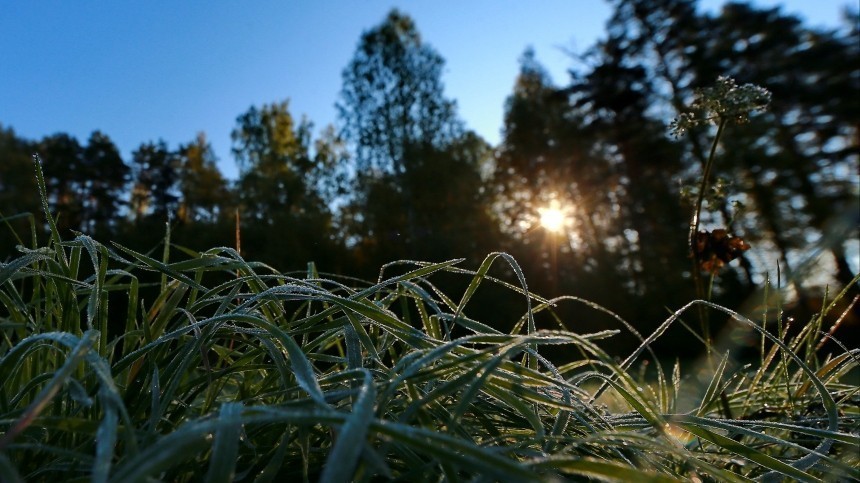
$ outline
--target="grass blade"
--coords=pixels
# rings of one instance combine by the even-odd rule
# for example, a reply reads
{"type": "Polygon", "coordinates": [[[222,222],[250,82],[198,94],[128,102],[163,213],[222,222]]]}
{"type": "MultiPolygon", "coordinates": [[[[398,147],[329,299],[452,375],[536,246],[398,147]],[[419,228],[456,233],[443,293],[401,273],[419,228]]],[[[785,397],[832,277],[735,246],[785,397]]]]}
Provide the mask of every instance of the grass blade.
{"type": "Polygon", "coordinates": [[[327,483],[346,482],[351,481],[360,455],[367,442],[368,429],[373,418],[374,404],[376,397],[376,392],[370,372],[363,369],[358,372],[364,374],[364,380],[360,388],[358,398],[353,408],[352,414],[348,417],[339,434],[333,449],[327,458],[320,481],[327,483]]]}
{"type": "Polygon", "coordinates": [[[235,474],[235,469],[242,423],[241,414],[243,407],[242,403],[227,403],[222,405],[219,414],[219,424],[215,436],[212,453],[209,462],[209,466],[206,476],[206,483],[225,483],[233,481],[235,474]]]}
{"type": "Polygon", "coordinates": [[[48,383],[39,393],[24,412],[7,432],[0,439],[0,451],[4,450],[18,435],[34,422],[35,418],[41,413],[71,376],[72,372],[83,362],[86,356],[98,339],[99,335],[98,331],[91,330],[86,332],[73,349],[60,369],[56,372],[48,383]]]}

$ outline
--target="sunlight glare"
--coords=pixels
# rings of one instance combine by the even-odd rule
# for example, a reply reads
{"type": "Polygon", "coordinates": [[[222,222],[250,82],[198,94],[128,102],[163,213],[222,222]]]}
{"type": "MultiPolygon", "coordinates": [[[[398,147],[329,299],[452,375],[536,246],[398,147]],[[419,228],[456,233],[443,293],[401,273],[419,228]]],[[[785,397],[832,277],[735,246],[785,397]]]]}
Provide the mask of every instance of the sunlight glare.
{"type": "Polygon", "coordinates": [[[548,207],[538,209],[540,216],[540,225],[547,230],[554,233],[561,233],[565,227],[569,222],[566,211],[562,208],[557,200],[552,200],[548,207]]]}

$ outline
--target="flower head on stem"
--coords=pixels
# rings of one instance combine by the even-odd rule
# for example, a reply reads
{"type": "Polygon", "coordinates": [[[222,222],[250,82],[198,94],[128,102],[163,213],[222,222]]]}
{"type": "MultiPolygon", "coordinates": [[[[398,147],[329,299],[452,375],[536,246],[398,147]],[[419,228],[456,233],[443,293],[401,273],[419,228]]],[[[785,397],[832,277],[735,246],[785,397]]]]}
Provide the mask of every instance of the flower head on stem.
{"type": "MultiPolygon", "coordinates": [[[[719,76],[714,86],[697,90],[695,99],[689,112],[681,113],[670,125],[670,133],[679,137],[692,128],[702,125],[716,124],[717,128],[708,157],[703,169],[695,206],[690,222],[689,241],[693,263],[692,275],[698,298],[704,298],[705,293],[699,271],[709,272],[712,277],[727,263],[738,257],[750,247],[742,238],[736,237],[722,229],[711,232],[699,232],[702,206],[705,194],[709,186],[709,181],[718,145],[728,122],[743,123],[748,122],[750,113],[765,109],[771,100],[771,94],[767,89],[751,84],[738,85],[733,78],[719,76]]],[[[707,317],[704,310],[700,308],[700,317],[703,333],[710,353],[710,338],[707,317]]]]}
{"type": "Polygon", "coordinates": [[[748,122],[750,114],[755,111],[762,111],[769,105],[771,98],[771,93],[765,88],[752,84],[737,85],[734,79],[729,77],[719,76],[714,86],[696,90],[696,100],[691,104],[689,112],[681,113],[670,125],[670,132],[674,135],[679,137],[691,128],[712,123],[718,125],[722,122],[732,120],[739,124],[748,122]]]}

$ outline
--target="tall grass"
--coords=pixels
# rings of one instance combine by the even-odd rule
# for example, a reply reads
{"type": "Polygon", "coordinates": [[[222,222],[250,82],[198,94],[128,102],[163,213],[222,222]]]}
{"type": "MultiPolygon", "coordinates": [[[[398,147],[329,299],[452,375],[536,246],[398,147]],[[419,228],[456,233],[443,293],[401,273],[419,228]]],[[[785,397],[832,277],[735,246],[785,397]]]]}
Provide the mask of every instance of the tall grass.
{"type": "MultiPolygon", "coordinates": [[[[24,250],[0,270],[0,481],[280,481],[423,480],[534,481],[589,478],[608,481],[767,480],[793,479],[803,481],[860,479],[860,421],[857,375],[860,349],[849,349],[823,359],[815,350],[827,328],[811,323],[792,338],[721,306],[698,300],[677,311],[629,357],[619,362],[603,350],[617,330],[586,334],[563,330],[537,330],[533,318],[567,299],[547,300],[529,291],[517,263],[507,254],[490,254],[476,270],[461,269],[457,260],[440,263],[403,262],[386,266],[376,283],[318,274],[312,264],[303,275],[285,275],[261,263],[246,261],[232,248],[217,248],[197,253],[166,243],[159,258],[82,236],[64,241],[52,224],[50,245],[24,250]],[[638,378],[633,365],[649,354],[649,345],[698,306],[722,313],[761,337],[764,350],[758,366],[738,366],[729,353],[688,373],[658,366],[656,377],[638,378]],[[485,284],[499,285],[523,301],[520,321],[509,334],[469,317],[472,297],[485,284]],[[460,294],[443,293],[433,282],[441,273],[463,277],[467,288],[460,294]],[[547,346],[561,345],[580,358],[558,367],[542,355],[547,346]],[[490,277],[490,268],[503,263],[517,275],[512,283],[490,277]]],[[[620,320],[619,330],[633,329],[620,320]]]]}

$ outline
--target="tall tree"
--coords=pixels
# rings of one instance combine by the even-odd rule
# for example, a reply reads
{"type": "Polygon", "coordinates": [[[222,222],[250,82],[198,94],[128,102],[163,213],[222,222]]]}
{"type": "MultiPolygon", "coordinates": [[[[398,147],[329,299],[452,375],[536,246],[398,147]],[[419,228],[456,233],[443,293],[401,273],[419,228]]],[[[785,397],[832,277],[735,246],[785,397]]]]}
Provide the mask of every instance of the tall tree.
{"type": "Polygon", "coordinates": [[[289,111],[289,101],[264,105],[260,108],[252,107],[237,118],[237,127],[232,131],[233,153],[241,170],[237,186],[243,218],[271,225],[280,217],[290,216],[299,217],[313,217],[326,214],[327,210],[318,194],[312,187],[316,161],[310,153],[312,124],[306,119],[296,123],[289,111]]]}
{"type": "Polygon", "coordinates": [[[0,175],[0,219],[4,219],[0,224],[0,261],[4,261],[11,257],[15,246],[23,243],[29,247],[30,242],[29,233],[31,232],[28,219],[23,216],[29,213],[40,219],[39,196],[33,172],[33,154],[35,150],[33,143],[17,136],[12,128],[0,125],[0,175]],[[11,233],[7,228],[12,227],[11,233]]]}
{"type": "Polygon", "coordinates": [[[662,125],[645,117],[650,86],[640,66],[624,64],[619,58],[623,48],[610,36],[589,53],[590,69],[575,76],[569,87],[555,87],[530,50],[521,59],[520,73],[506,105],[503,142],[496,151],[496,177],[500,189],[498,203],[510,230],[525,244],[529,265],[543,268],[550,283],[545,291],[575,293],[614,308],[636,306],[635,300],[651,300],[635,310],[638,319],[657,321],[663,313],[647,313],[642,307],[653,306],[657,296],[662,304],[674,305],[667,297],[682,299],[691,292],[674,288],[685,285],[681,275],[688,266],[683,235],[686,224],[678,205],[672,174],[679,170],[678,155],[663,135],[662,125]],[[553,207],[561,208],[567,219],[562,231],[554,231],[539,225],[539,214],[553,207]]]}
{"type": "Polygon", "coordinates": [[[178,212],[179,219],[184,222],[198,222],[211,223],[224,216],[229,216],[228,210],[231,205],[231,195],[226,181],[217,166],[217,159],[204,133],[200,132],[194,141],[179,148],[180,167],[179,190],[181,194],[181,200],[178,212]]]}
{"type": "Polygon", "coordinates": [[[457,116],[455,103],[445,97],[441,77],[444,60],[434,49],[423,41],[413,19],[394,9],[381,24],[363,34],[353,57],[344,72],[339,113],[344,135],[354,150],[355,197],[346,209],[350,230],[372,257],[411,257],[472,256],[497,241],[493,237],[498,230],[489,223],[488,197],[480,173],[490,151],[482,140],[465,131],[457,116]],[[465,239],[470,232],[472,240],[465,239]]]}
{"type": "Polygon", "coordinates": [[[180,200],[179,184],[180,180],[180,159],[175,152],[172,152],[163,140],[156,143],[150,142],[141,144],[139,148],[132,153],[133,172],[134,180],[131,203],[133,214],[137,220],[151,217],[161,222],[176,218],[180,200]]]}
{"type": "Polygon", "coordinates": [[[423,42],[414,22],[410,17],[393,9],[381,24],[363,34],[352,60],[343,72],[343,85],[338,109],[346,137],[354,143],[359,170],[379,170],[386,172],[402,173],[407,169],[404,157],[409,146],[422,145],[442,147],[459,135],[462,127],[455,114],[455,104],[444,96],[441,78],[444,60],[432,47],[423,42]]]}
{"type": "Polygon", "coordinates": [[[69,229],[78,230],[82,229],[83,213],[82,199],[79,195],[79,188],[87,179],[82,165],[83,149],[77,139],[65,133],[59,133],[54,135],[43,138],[37,148],[43,162],[48,200],[51,211],[57,218],[57,227],[64,232],[69,229]]]}
{"type": "Polygon", "coordinates": [[[107,135],[99,131],[93,131],[82,153],[81,168],[85,177],[81,182],[79,191],[83,206],[83,221],[88,231],[93,232],[98,228],[106,228],[112,225],[117,221],[119,212],[124,202],[124,196],[130,170],[123,160],[116,146],[107,135]]]}
{"type": "Polygon", "coordinates": [[[362,257],[369,258],[372,267],[399,258],[438,260],[464,256],[474,263],[491,251],[499,250],[502,245],[498,222],[490,211],[491,193],[485,186],[478,167],[490,160],[492,151],[487,143],[476,135],[470,133],[442,149],[423,146],[407,150],[408,170],[398,176],[392,173],[362,179],[357,199],[345,208],[349,233],[358,238],[362,257]]]}
{"type": "Polygon", "coordinates": [[[236,186],[236,194],[240,209],[242,224],[242,246],[245,251],[282,267],[313,260],[321,264],[329,260],[333,248],[332,215],[318,190],[321,165],[329,158],[311,155],[311,123],[305,119],[297,123],[289,111],[288,101],[251,108],[237,118],[237,125],[232,134],[234,155],[240,167],[240,176],[236,186]]]}
{"type": "MultiPolygon", "coordinates": [[[[570,88],[574,104],[590,112],[588,132],[604,147],[600,150],[616,167],[619,179],[616,195],[619,208],[616,236],[625,248],[622,254],[634,284],[634,292],[643,295],[658,288],[663,291],[674,283],[676,287],[684,285],[681,275],[688,265],[685,259],[687,252],[685,238],[676,235],[685,231],[690,216],[681,209],[677,200],[677,175],[682,169],[679,150],[665,136],[664,124],[659,120],[652,119],[648,111],[654,88],[645,67],[628,59],[628,47],[621,33],[610,30],[608,38],[598,44],[592,54],[596,63],[595,67],[580,77],[574,78],[570,88]],[[677,274],[677,278],[667,277],[667,274],[677,274]]],[[[667,292],[684,294],[680,289],[667,292]]]]}

